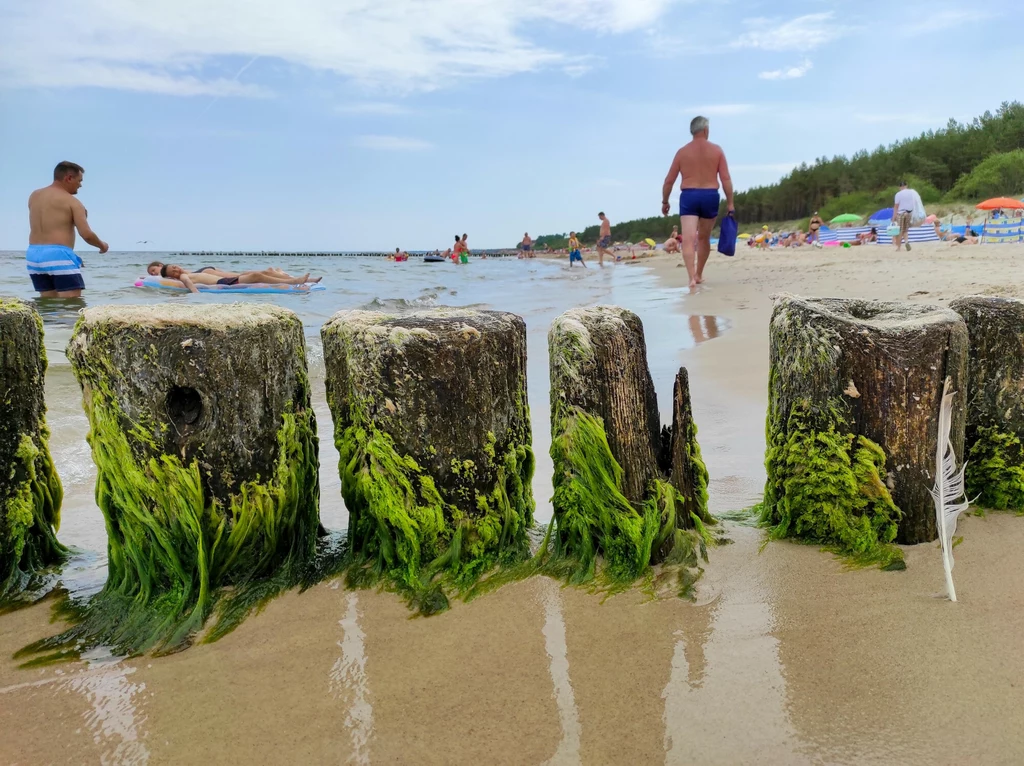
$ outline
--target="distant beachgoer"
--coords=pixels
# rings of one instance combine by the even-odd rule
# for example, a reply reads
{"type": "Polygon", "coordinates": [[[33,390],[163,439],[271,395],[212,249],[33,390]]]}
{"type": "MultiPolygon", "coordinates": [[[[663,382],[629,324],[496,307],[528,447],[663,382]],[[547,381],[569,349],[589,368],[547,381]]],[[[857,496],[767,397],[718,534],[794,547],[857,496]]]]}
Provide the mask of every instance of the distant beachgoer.
{"type": "Polygon", "coordinates": [[[570,232],[569,243],[568,241],[569,261],[569,266],[572,267],[574,261],[579,261],[586,269],[586,264],[582,256],[580,243],[575,232],[570,232]]]}
{"type": "Polygon", "coordinates": [[[611,224],[604,212],[599,212],[598,216],[601,222],[600,226],[599,237],[596,247],[597,252],[599,256],[599,265],[604,266],[604,256],[607,255],[614,260],[614,255],[609,249],[611,245],[611,224]]]}
{"type": "Polygon", "coordinates": [[[208,272],[187,273],[180,265],[172,264],[166,264],[161,269],[160,276],[167,279],[179,281],[194,294],[198,292],[197,285],[217,285],[232,286],[240,284],[280,284],[303,285],[320,282],[322,277],[311,278],[308,273],[301,277],[284,278],[264,272],[249,272],[231,277],[220,277],[208,272]]]}
{"type": "Polygon", "coordinates": [[[678,226],[673,226],[671,236],[663,243],[663,249],[668,253],[681,253],[681,237],[678,232],[678,226]]]}
{"type": "Polygon", "coordinates": [[[680,201],[679,207],[682,257],[690,279],[691,290],[704,281],[703,272],[710,254],[710,238],[719,210],[719,182],[725,195],[728,212],[734,212],[733,187],[724,151],[717,145],[709,141],[709,123],[706,117],[698,116],[691,121],[690,128],[692,140],[677,151],[663,185],[662,196],[662,214],[668,215],[670,208],[669,198],[677,177],[681,176],[680,201]]]}
{"type": "Polygon", "coordinates": [[[911,250],[909,239],[909,231],[916,211],[923,211],[923,204],[920,197],[916,191],[908,187],[906,180],[900,182],[900,190],[895,194],[892,223],[900,225],[900,233],[892,239],[898,252],[901,242],[907,251],[911,250]]]}
{"type": "Polygon", "coordinates": [[[521,245],[522,252],[524,253],[525,257],[529,258],[534,257],[532,252],[533,248],[533,242],[528,233],[524,233],[524,236],[521,245]]]}
{"type": "Polygon", "coordinates": [[[862,245],[870,243],[876,243],[878,239],[877,227],[872,227],[870,231],[859,234],[856,241],[852,244],[858,245],[862,245]]]}
{"type": "Polygon", "coordinates": [[[772,233],[767,225],[763,225],[761,233],[755,237],[755,242],[760,249],[768,249],[771,244],[773,236],[772,233]]]}
{"type": "Polygon", "coordinates": [[[815,211],[810,219],[808,227],[808,234],[806,238],[807,243],[808,242],[820,243],[820,236],[819,232],[824,223],[823,219],[820,217],[817,211],[815,211]]]}
{"type": "MultiPolygon", "coordinates": [[[[207,266],[199,269],[194,272],[183,268],[184,273],[188,274],[197,273],[206,273],[214,275],[220,278],[240,277],[243,274],[251,274],[264,273],[281,278],[292,278],[295,276],[275,267],[269,267],[265,269],[255,270],[249,270],[242,272],[235,272],[223,270],[216,267],[211,267],[207,266]]],[[[165,264],[159,261],[154,261],[147,266],[147,273],[151,276],[159,277],[165,264]]]]}
{"type": "Polygon", "coordinates": [[[75,198],[83,183],[84,169],[75,163],[62,161],[54,168],[52,184],[32,192],[28,200],[30,224],[29,245],[26,252],[26,264],[34,289],[43,297],[71,298],[80,296],[85,286],[80,269],[85,266],[83,260],[74,251],[77,230],[85,242],[97,248],[100,254],[108,252],[108,245],[93,232],[87,220],[87,211],[80,201],[75,198]]]}

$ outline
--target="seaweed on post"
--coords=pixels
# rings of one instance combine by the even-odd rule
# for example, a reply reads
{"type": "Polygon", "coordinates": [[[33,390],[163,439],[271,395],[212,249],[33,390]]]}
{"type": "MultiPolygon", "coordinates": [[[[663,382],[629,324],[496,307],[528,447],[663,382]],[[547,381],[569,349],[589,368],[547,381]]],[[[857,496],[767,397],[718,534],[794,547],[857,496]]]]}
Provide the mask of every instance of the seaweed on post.
{"type": "Polygon", "coordinates": [[[48,448],[49,433],[45,423],[44,380],[47,363],[43,342],[43,329],[40,317],[28,304],[14,298],[0,298],[0,611],[34,601],[46,593],[55,580],[55,568],[66,560],[68,550],[57,540],[63,491],[48,448]]]}
{"type": "Polygon", "coordinates": [[[235,326],[230,306],[195,315],[155,306],[149,327],[130,314],[84,312],[69,347],[69,357],[81,384],[90,427],[89,441],[97,468],[96,498],[108,532],[108,576],[102,591],[89,598],[67,600],[58,609],[73,625],[58,635],[38,641],[18,653],[32,664],[65,658],[102,643],[119,654],[172,652],[186,647],[218,607],[217,618],[206,638],[213,641],[234,628],[250,611],[281,590],[307,582],[315,560],[318,529],[318,460],[315,416],[310,405],[301,328],[292,312],[259,312],[235,326]],[[272,357],[282,370],[279,379],[269,375],[255,401],[268,394],[267,413],[256,413],[248,424],[234,420],[226,400],[234,397],[233,387],[249,385],[233,375],[263,367],[272,357]],[[151,404],[182,381],[185,370],[193,375],[187,381],[201,390],[184,420],[176,420],[172,396],[165,413],[151,404]],[[239,463],[230,450],[237,448],[252,456],[262,469],[239,463]],[[262,435],[259,429],[272,422],[277,407],[278,428],[262,435]],[[239,346],[247,347],[235,360],[228,349],[239,346]],[[210,410],[212,414],[208,423],[198,413],[210,410]],[[253,352],[244,342],[266,347],[253,352]]]}
{"type": "Polygon", "coordinates": [[[549,334],[551,374],[552,456],[554,467],[554,517],[539,555],[540,570],[576,585],[594,583],[613,593],[651,575],[651,564],[680,565],[681,595],[687,595],[700,572],[699,560],[707,560],[707,546],[715,542],[706,527],[714,523],[707,510],[707,474],[696,439],[696,428],[689,410],[689,392],[684,370],[677,379],[673,427],[660,432],[656,398],[647,365],[642,326],[637,316],[616,307],[571,310],[555,320],[549,334]]]}
{"type": "Polygon", "coordinates": [[[531,483],[534,467],[525,377],[525,326],[520,318],[507,313],[437,308],[396,317],[374,312],[341,312],[323,327],[328,402],[334,417],[343,497],[349,512],[349,561],[347,582],[354,587],[382,586],[400,592],[420,614],[434,614],[449,608],[449,596],[467,596],[481,578],[523,562],[529,557],[528,531],[532,523],[534,506],[531,483]]]}

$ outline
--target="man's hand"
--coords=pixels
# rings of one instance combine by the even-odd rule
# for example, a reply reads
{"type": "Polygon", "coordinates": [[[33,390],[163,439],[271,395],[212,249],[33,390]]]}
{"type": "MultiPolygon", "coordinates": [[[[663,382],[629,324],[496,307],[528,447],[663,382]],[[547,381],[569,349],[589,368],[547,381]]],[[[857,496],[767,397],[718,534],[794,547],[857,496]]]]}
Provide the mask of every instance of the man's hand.
{"type": "Polygon", "coordinates": [[[735,213],[735,207],[733,202],[729,201],[728,203],[727,201],[727,212],[731,214],[735,213]]]}
{"type": "Polygon", "coordinates": [[[670,211],[670,202],[662,202],[662,215],[668,216],[670,211]]]}
{"type": "Polygon", "coordinates": [[[104,241],[100,240],[99,245],[99,253],[104,254],[108,252],[109,248],[108,244],[104,241]]]}

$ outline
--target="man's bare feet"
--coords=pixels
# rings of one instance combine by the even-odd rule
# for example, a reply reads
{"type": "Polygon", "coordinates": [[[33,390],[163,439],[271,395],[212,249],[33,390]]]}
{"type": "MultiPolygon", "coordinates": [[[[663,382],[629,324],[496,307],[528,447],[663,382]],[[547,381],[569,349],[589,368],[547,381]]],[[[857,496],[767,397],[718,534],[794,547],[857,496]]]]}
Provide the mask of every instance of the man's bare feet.
{"type": "Polygon", "coordinates": [[[697,282],[696,278],[692,278],[689,284],[689,288],[692,292],[698,286],[698,282],[697,282]]]}
{"type": "Polygon", "coordinates": [[[308,280],[310,283],[315,284],[320,283],[323,277],[315,277],[317,278],[312,278],[308,280]]]}
{"type": "Polygon", "coordinates": [[[697,274],[694,278],[697,284],[701,284],[704,282],[704,278],[701,274],[697,274]]]}

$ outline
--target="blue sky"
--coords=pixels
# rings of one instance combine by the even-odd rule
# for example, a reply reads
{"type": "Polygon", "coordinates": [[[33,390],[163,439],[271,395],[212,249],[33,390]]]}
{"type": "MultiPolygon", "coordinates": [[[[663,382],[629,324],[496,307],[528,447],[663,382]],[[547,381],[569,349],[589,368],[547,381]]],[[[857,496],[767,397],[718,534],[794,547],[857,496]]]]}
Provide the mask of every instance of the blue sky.
{"type": "Polygon", "coordinates": [[[1019,18],[1003,7],[957,1],[887,3],[870,0],[685,1],[652,0],[0,0],[0,248],[21,249],[27,240],[26,195],[47,182],[54,163],[67,158],[87,168],[81,196],[96,231],[116,250],[189,248],[260,249],[421,249],[447,246],[455,233],[469,232],[471,247],[511,246],[528,230],[533,236],[591,225],[601,209],[614,221],[660,214],[660,184],[676,148],[688,138],[688,122],[698,111],[711,118],[712,138],[725,147],[738,189],[772,182],[800,162],[878,145],[996,108],[1002,100],[1024,99],[1021,77],[986,74],[1024,70],[1019,18]]]}

